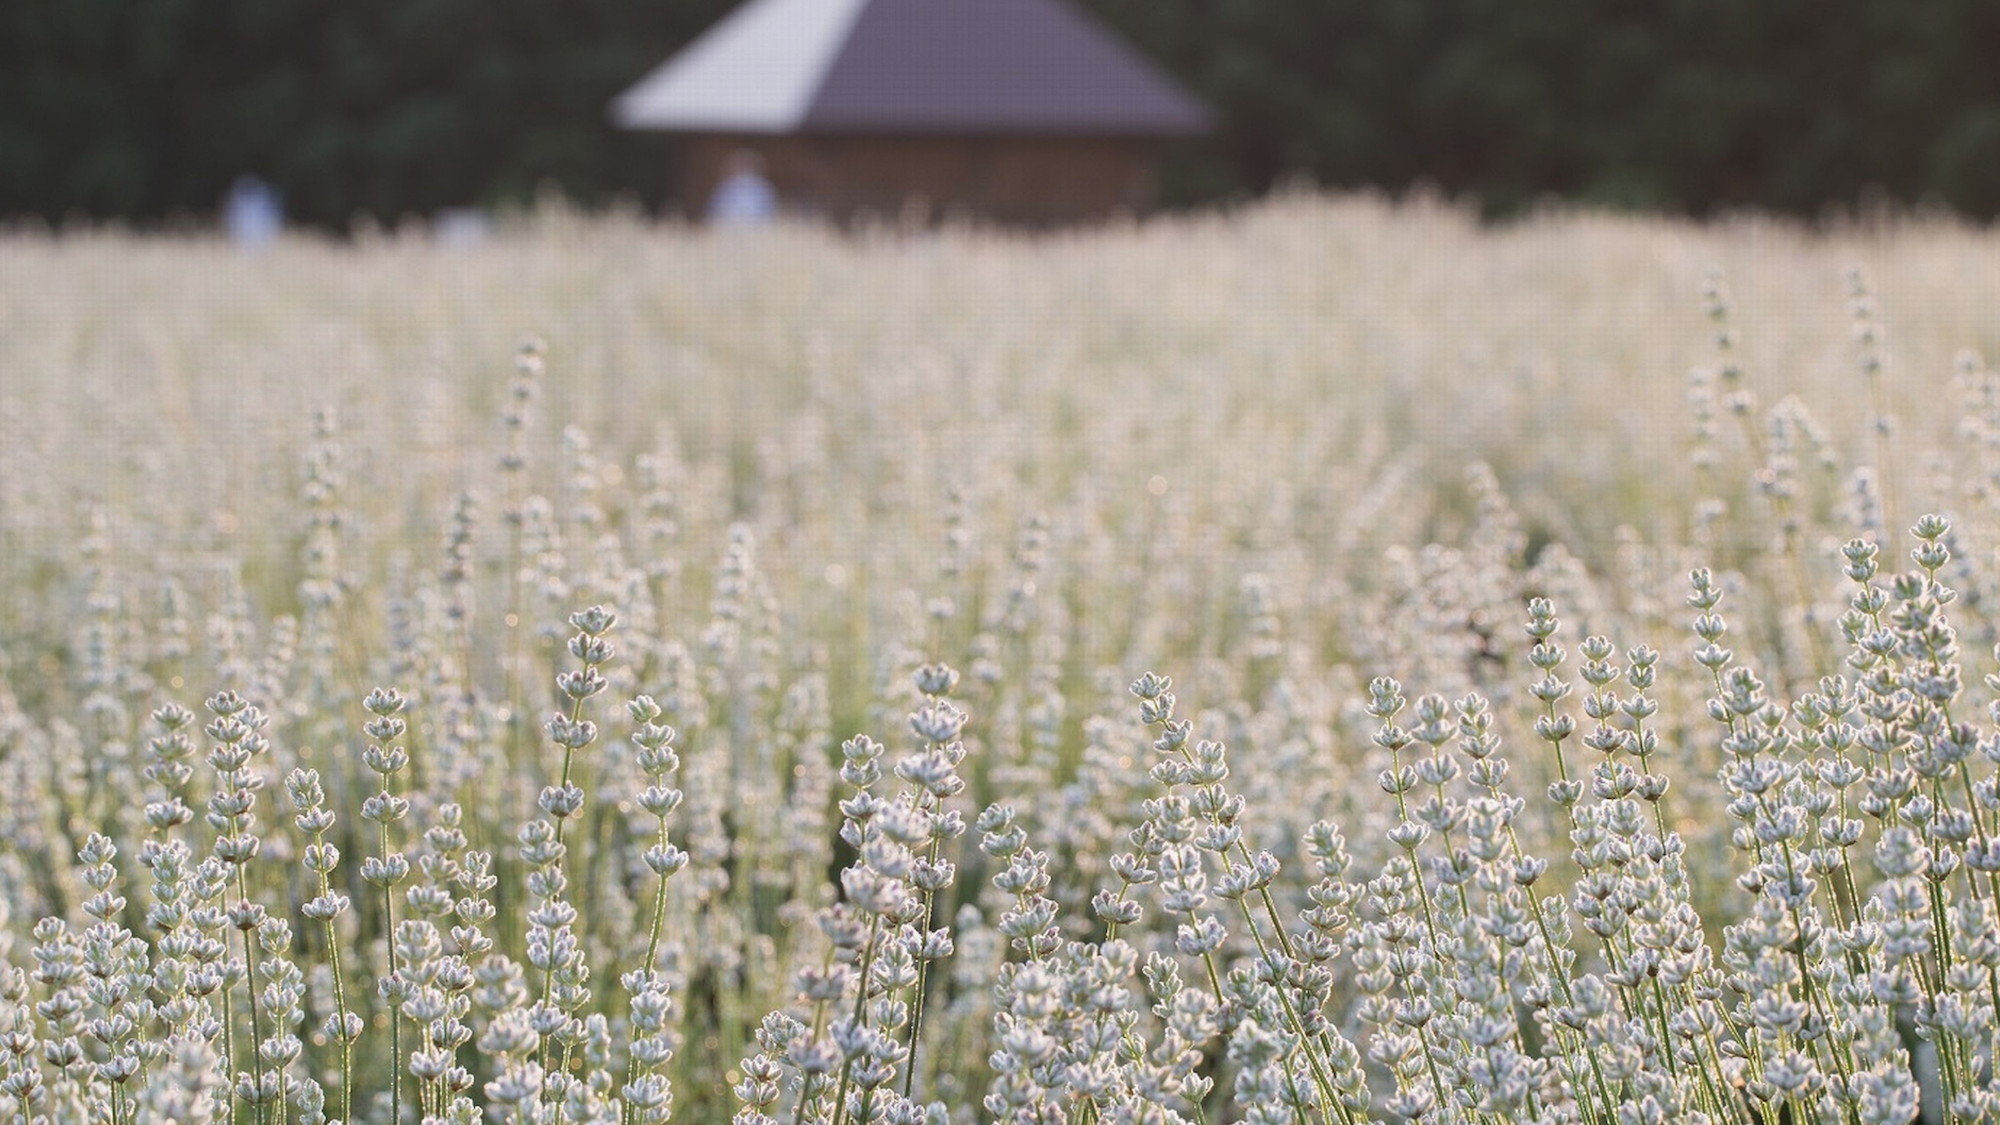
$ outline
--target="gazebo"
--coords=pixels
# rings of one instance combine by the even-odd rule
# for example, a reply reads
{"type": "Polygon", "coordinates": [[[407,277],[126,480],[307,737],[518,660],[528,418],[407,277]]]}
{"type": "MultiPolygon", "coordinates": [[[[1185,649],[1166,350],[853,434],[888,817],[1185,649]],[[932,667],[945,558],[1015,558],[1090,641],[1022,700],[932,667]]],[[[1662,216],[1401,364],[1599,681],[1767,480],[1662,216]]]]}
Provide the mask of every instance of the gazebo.
{"type": "Polygon", "coordinates": [[[684,138],[681,193],[691,208],[701,208],[738,154],[755,152],[784,209],[845,220],[866,212],[898,214],[915,201],[937,212],[959,209],[1002,221],[1042,224],[1073,222],[1146,207],[1152,199],[1157,151],[1163,140],[1207,131],[1210,111],[1108,30],[1064,0],[749,0],[612,102],[611,117],[621,127],[672,132],[684,138]]]}

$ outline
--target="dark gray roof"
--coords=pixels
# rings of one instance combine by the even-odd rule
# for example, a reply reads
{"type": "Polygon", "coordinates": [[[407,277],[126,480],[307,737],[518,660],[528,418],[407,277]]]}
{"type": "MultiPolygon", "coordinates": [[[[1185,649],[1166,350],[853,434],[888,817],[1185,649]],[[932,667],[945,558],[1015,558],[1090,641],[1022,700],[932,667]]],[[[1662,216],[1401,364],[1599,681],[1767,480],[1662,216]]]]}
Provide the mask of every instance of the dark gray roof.
{"type": "Polygon", "coordinates": [[[1204,132],[1212,122],[1208,109],[1100,24],[1062,0],[751,0],[616,100],[613,118],[626,127],[683,131],[979,133],[1103,135],[1165,135],[1204,132]]]}

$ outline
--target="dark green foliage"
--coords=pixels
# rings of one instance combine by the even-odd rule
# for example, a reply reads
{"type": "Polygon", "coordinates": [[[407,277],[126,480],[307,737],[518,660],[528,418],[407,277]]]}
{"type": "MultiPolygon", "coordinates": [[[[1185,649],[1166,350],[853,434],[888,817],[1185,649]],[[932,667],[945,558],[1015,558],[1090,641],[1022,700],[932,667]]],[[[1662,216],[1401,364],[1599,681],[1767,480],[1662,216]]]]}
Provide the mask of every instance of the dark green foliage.
{"type": "MultiPolygon", "coordinates": [[[[1548,197],[1695,212],[1753,206],[1809,215],[1881,196],[1910,203],[1940,202],[1982,219],[2000,213],[2000,73],[1986,53],[2000,38],[2000,7],[1982,0],[1482,0],[1084,0],[1222,113],[1216,136],[1169,151],[1166,194],[1181,202],[1260,190],[1293,174],[1337,186],[1433,184],[1504,213],[1548,197]]],[[[448,205],[528,199],[545,180],[589,204],[626,192],[654,206],[671,201],[671,143],[656,135],[619,133],[605,122],[608,99],[729,9],[728,0],[12,0],[0,4],[0,212],[161,218],[211,211],[235,175],[253,170],[279,185],[293,218],[338,229],[357,211],[387,219],[448,205]]]]}
{"type": "Polygon", "coordinates": [[[268,0],[24,0],[0,4],[0,215],[36,212],[57,219],[70,212],[151,219],[211,211],[237,175],[253,172],[277,184],[294,219],[341,228],[359,210],[387,219],[444,206],[528,198],[545,179],[590,202],[624,190],[655,201],[667,191],[666,148],[660,138],[620,133],[607,123],[609,98],[726,11],[730,0],[268,0]]]}
{"type": "Polygon", "coordinates": [[[1404,187],[1420,181],[1480,197],[1489,212],[1512,211],[1546,196],[1701,213],[1752,206],[1810,215],[1882,195],[1908,203],[1941,202],[1982,219],[2000,213],[2000,77],[1987,48],[2000,41],[2000,7],[1974,0],[1947,0],[1914,6],[1883,0],[1185,0],[1088,0],[1218,106],[1225,124],[1207,160],[1179,160],[1174,186],[1181,195],[1259,189],[1288,174],[1304,173],[1327,185],[1404,187]]]}

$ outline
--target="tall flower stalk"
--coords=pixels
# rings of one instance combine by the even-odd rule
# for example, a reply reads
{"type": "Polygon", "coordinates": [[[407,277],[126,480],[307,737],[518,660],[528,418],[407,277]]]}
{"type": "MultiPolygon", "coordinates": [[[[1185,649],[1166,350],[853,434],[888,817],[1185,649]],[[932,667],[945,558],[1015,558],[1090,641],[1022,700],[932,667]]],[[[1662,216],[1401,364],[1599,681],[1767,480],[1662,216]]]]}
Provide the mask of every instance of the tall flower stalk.
{"type": "Polygon", "coordinates": [[[395,689],[376,688],[362,702],[370,715],[361,728],[370,741],[362,754],[364,765],[379,778],[380,790],[362,803],[361,818],[377,825],[377,853],[364,858],[360,870],[361,877],[380,891],[387,972],[378,982],[378,993],[389,1009],[390,1065],[388,1080],[392,1118],[400,1119],[404,1068],[402,1037],[402,1003],[408,995],[398,978],[401,967],[396,940],[396,888],[409,878],[411,868],[407,856],[393,846],[392,827],[409,816],[410,800],[395,793],[395,777],[409,765],[409,753],[398,741],[407,733],[408,723],[401,715],[407,703],[395,689]]]}
{"type": "Polygon", "coordinates": [[[597,725],[583,717],[584,702],[609,686],[600,669],[616,652],[606,635],[616,623],[616,615],[601,605],[573,613],[569,622],[576,630],[567,648],[580,667],[557,674],[556,687],[569,706],[549,719],[546,732],[563,753],[559,783],[543,788],[537,802],[545,817],[522,830],[523,857],[536,868],[529,875],[529,892],[539,901],[529,913],[528,960],[544,974],[541,994],[532,1016],[540,1041],[540,1068],[551,1080],[547,1093],[559,1099],[570,1086],[569,1063],[585,1029],[574,1013],[589,1001],[589,968],[581,941],[574,928],[579,912],[568,899],[564,836],[567,823],[584,808],[584,790],[572,780],[576,754],[596,742],[597,725]],[[551,1059],[557,1042],[563,1046],[560,1059],[551,1059]]]}

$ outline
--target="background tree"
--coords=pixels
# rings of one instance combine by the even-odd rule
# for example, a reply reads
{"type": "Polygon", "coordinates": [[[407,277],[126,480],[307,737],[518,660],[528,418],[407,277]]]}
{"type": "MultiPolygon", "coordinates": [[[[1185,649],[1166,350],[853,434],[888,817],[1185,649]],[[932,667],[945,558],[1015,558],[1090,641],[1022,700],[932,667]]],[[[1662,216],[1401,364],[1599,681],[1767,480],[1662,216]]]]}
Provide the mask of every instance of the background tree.
{"type": "MultiPolygon", "coordinates": [[[[1337,186],[1433,184],[1503,213],[1548,197],[1701,213],[1750,205],[1808,215],[1878,194],[1909,203],[1942,202],[1980,219],[2000,213],[2000,69],[1986,64],[1982,47],[2000,40],[2000,8],[1979,0],[1762,0],[1084,0],[1222,113],[1217,135],[1172,153],[1166,187],[1172,203],[1260,191],[1290,174],[1337,186]]],[[[727,11],[729,0],[67,0],[0,4],[0,215],[81,213],[153,221],[209,211],[234,177],[253,171],[279,186],[294,218],[339,229],[358,211],[389,220],[450,205],[527,199],[545,181],[585,204],[627,193],[654,207],[670,204],[671,142],[609,127],[607,101],[727,11]]]]}

